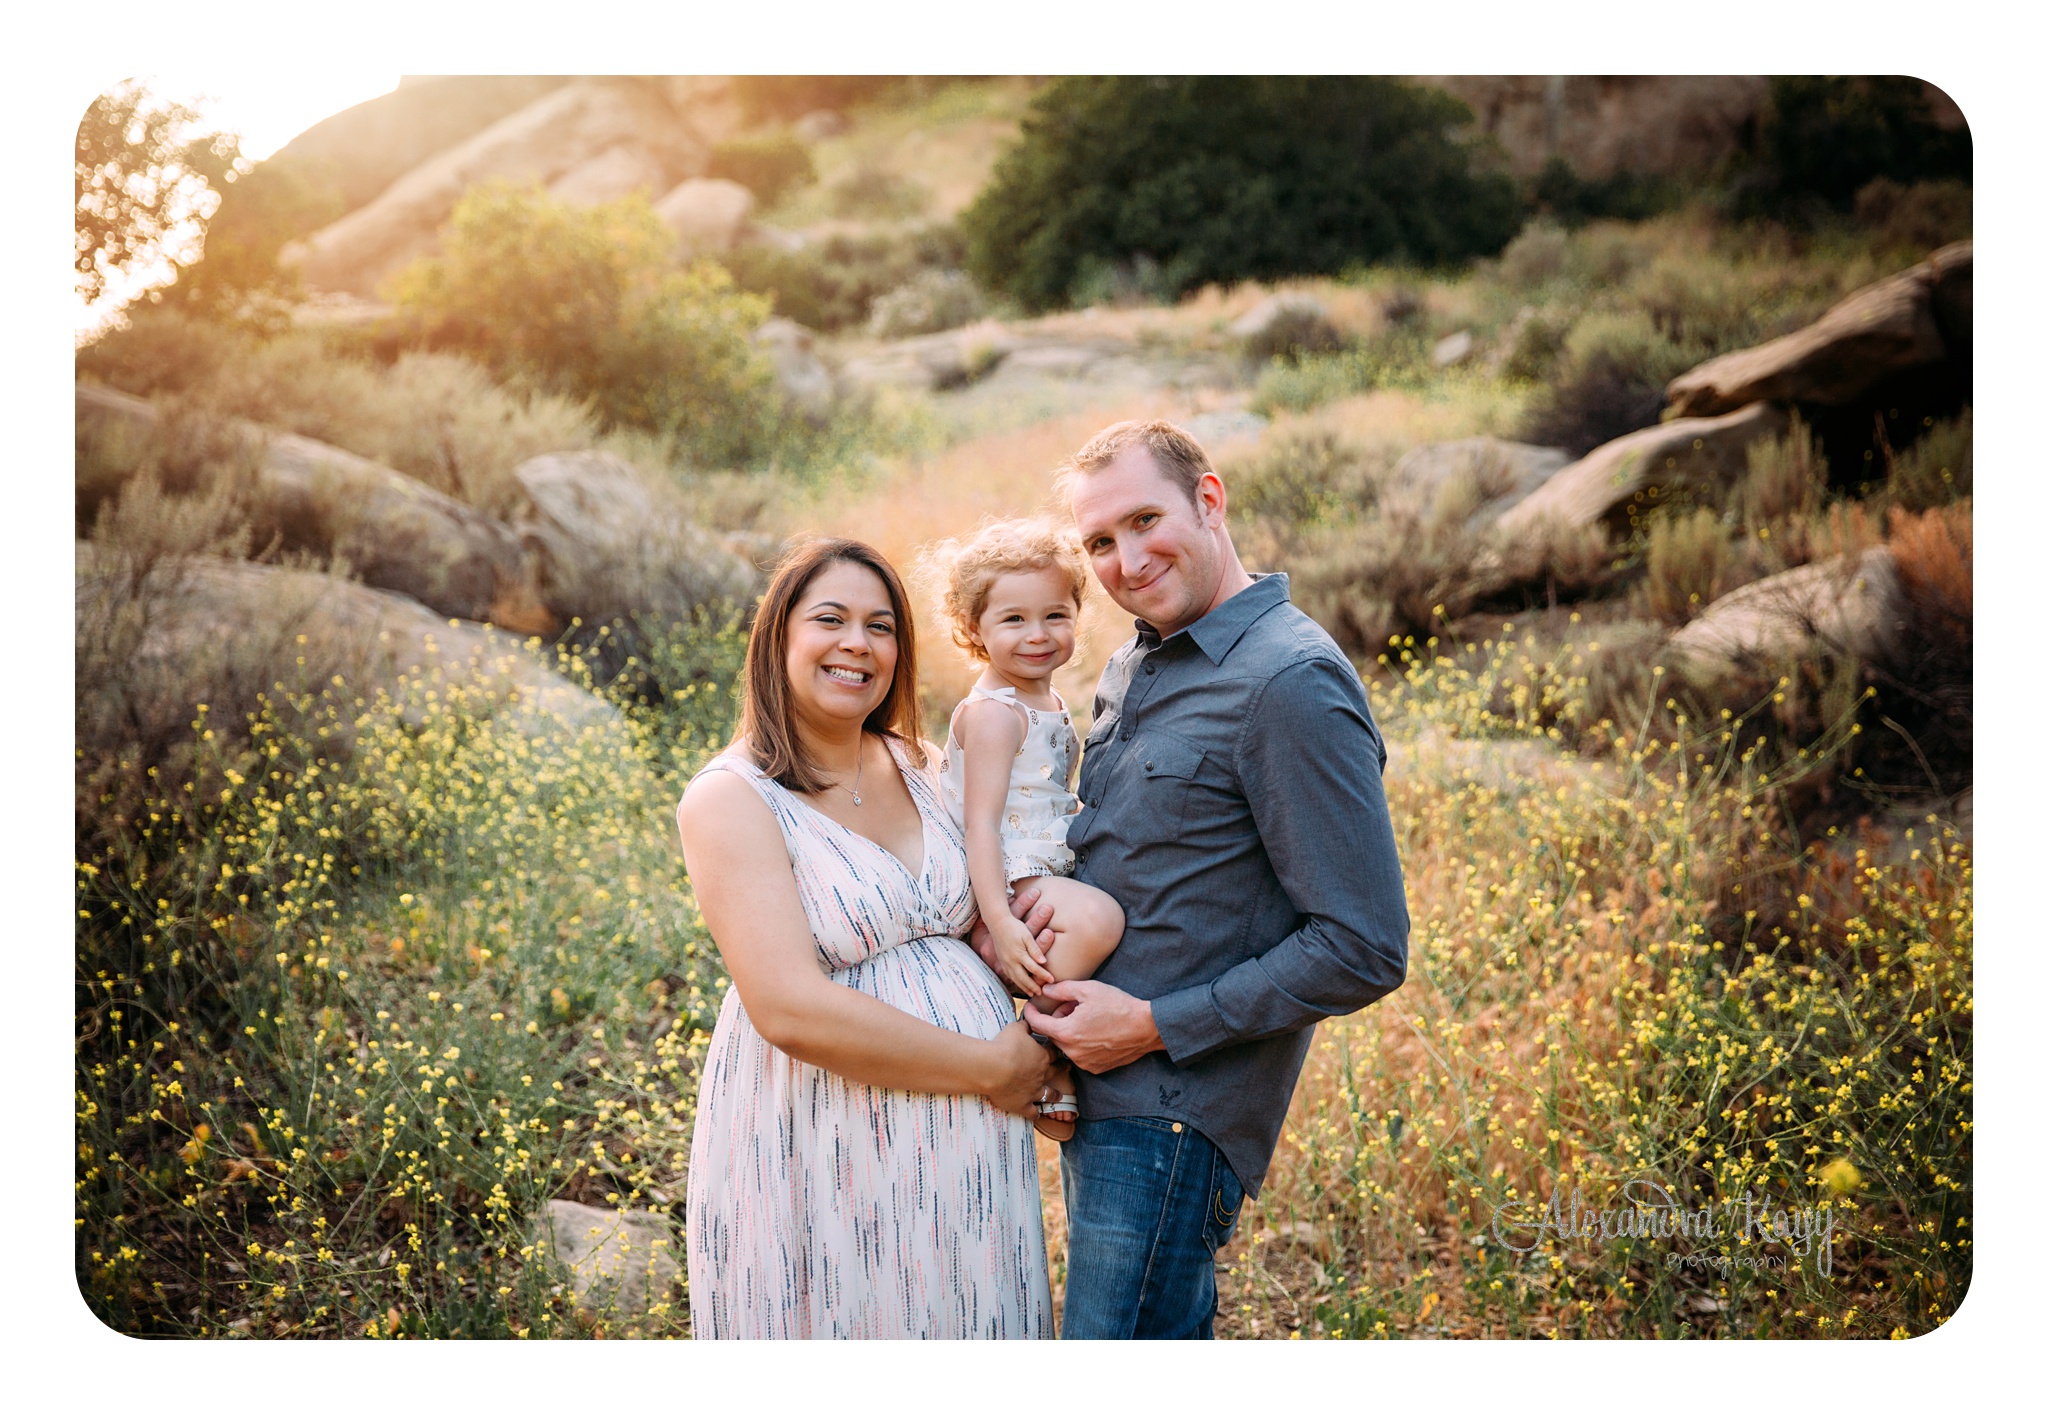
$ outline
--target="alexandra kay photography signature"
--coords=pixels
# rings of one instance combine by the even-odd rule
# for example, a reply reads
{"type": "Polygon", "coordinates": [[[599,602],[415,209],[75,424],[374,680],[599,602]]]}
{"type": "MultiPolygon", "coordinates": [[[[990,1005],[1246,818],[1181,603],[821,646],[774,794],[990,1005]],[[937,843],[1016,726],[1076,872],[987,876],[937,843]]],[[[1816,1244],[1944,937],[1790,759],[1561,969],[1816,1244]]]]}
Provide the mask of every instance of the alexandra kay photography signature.
{"type": "Polygon", "coordinates": [[[1619,1204],[1603,1208],[1588,1207],[1576,1185],[1567,1196],[1554,1188],[1547,1203],[1519,1199],[1496,1207],[1491,1230],[1496,1241],[1514,1253],[1532,1252],[1551,1234],[1557,1242],[1578,1242],[1593,1246],[1630,1239],[1776,1244],[1785,1252],[1737,1255],[1670,1252],[1666,1257],[1666,1268],[1710,1268],[1724,1275],[1738,1268],[1783,1270],[1791,1259],[1802,1265],[1810,1256],[1819,1275],[1831,1276],[1835,1211],[1818,1205],[1779,1206],[1766,1195],[1747,1192],[1689,1209],[1653,1181],[1635,1180],[1622,1188],[1619,1204]]]}

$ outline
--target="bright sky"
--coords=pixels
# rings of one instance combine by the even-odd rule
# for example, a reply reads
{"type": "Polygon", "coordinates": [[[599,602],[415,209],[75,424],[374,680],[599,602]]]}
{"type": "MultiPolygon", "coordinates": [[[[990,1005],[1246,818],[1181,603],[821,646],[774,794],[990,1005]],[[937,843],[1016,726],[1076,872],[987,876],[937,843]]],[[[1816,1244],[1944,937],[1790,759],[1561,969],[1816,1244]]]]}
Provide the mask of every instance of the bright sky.
{"type": "Polygon", "coordinates": [[[142,75],[153,94],[183,102],[200,112],[211,128],[241,132],[243,153],[260,160],[321,119],[396,88],[399,74],[278,65],[261,70],[246,68],[226,75],[179,72],[142,75]]]}
{"type": "MultiPolygon", "coordinates": [[[[202,130],[239,132],[243,153],[253,159],[267,158],[290,139],[327,116],[395,89],[399,74],[338,69],[323,71],[276,66],[264,69],[248,68],[228,75],[177,71],[138,74],[153,96],[185,104],[200,114],[202,130]]],[[[128,279],[113,278],[101,300],[90,306],[78,302],[73,339],[82,339],[104,326],[131,296],[163,279],[166,267],[159,264],[130,271],[128,279]]]]}

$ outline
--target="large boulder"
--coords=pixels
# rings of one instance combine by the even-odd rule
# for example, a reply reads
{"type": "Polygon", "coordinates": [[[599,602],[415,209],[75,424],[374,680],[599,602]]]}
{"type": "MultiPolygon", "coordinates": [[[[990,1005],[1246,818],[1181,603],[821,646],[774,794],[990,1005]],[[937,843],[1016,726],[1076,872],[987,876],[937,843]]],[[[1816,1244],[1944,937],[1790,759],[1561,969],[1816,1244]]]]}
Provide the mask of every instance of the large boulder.
{"type": "Polygon", "coordinates": [[[1897,663],[1907,632],[1908,607],[1891,550],[1881,545],[1855,555],[1803,566],[1748,584],[1714,601],[1702,614],[1673,635],[1668,647],[1694,677],[1710,677],[1732,672],[1773,672],[1787,662],[1811,658],[1822,652],[1849,653],[1866,662],[1897,663]]]}
{"type": "MultiPolygon", "coordinates": [[[[236,445],[230,456],[247,467],[246,510],[259,545],[275,536],[283,548],[343,559],[365,584],[410,596],[443,615],[493,622],[519,632],[545,632],[554,626],[535,593],[531,567],[516,535],[498,521],[386,466],[310,438],[235,421],[220,428],[221,437],[236,445]]],[[[95,385],[78,384],[75,395],[79,445],[93,447],[92,467],[102,479],[134,471],[162,423],[157,408],[143,400],[95,385]]],[[[93,488],[104,497],[113,487],[93,488]]]]}
{"type": "MultiPolygon", "coordinates": [[[[143,563],[130,553],[79,541],[76,548],[74,609],[79,633],[97,645],[110,637],[121,639],[119,683],[81,686],[81,735],[105,740],[140,722],[182,723],[199,703],[247,709],[253,697],[283,683],[289,691],[326,691],[335,677],[366,700],[381,690],[398,702],[407,721],[422,724],[453,685],[460,685],[471,701],[537,739],[620,721],[613,706],[558,675],[523,640],[477,623],[450,619],[409,598],[325,573],[192,555],[143,563]],[[93,727],[87,697],[112,692],[124,699],[118,718],[93,727]]],[[[118,740],[82,742],[87,749],[119,748],[118,740]]]]}
{"type": "Polygon", "coordinates": [[[558,1260],[568,1272],[577,1306],[592,1310],[611,1308],[621,1314],[638,1314],[664,1299],[683,1269],[676,1256],[680,1243],[668,1215],[660,1211],[601,1208],[555,1198],[535,1220],[535,1245],[558,1260]]]}
{"type": "Polygon", "coordinates": [[[1747,449],[1757,441],[1780,435],[1789,424],[1789,414],[1771,404],[1757,403],[1723,416],[1710,418],[1680,418],[1633,432],[1603,445],[1546,478],[1541,485],[1507,509],[1496,524],[1496,533],[1509,543],[1548,521],[1573,529],[1621,516],[1639,496],[1650,500],[1687,486],[1698,487],[1727,481],[1747,469],[1747,449]]]}
{"type": "Polygon", "coordinates": [[[756,198],[746,186],[727,178],[689,178],[666,193],[655,204],[656,213],[692,253],[709,254],[727,252],[736,245],[754,209],[756,198]]]}
{"type": "MultiPolygon", "coordinates": [[[[551,185],[602,157],[609,182],[629,164],[643,164],[660,178],[648,185],[658,192],[707,169],[711,145],[689,120],[677,114],[659,86],[628,79],[578,79],[550,92],[406,172],[378,196],[288,250],[311,287],[369,296],[386,275],[435,248],[439,229],[470,186],[494,179],[551,185]]],[[[570,181],[572,191],[597,190],[596,175],[570,181]]]]}
{"type": "Polygon", "coordinates": [[[633,614],[685,619],[698,605],[750,601],[758,587],[755,568],[687,519],[679,503],[651,488],[630,463],[606,451],[547,454],[524,462],[513,474],[526,499],[512,523],[537,567],[538,592],[556,617],[598,626],[633,614]]]}
{"type": "Polygon", "coordinates": [[[1667,404],[1679,416],[1712,416],[1761,400],[1829,406],[1849,403],[1892,374],[1938,362],[1953,353],[1967,357],[1970,330],[1972,242],[1961,242],[1938,251],[1927,261],[1852,293],[1810,326],[1757,347],[1719,356],[1673,379],[1666,389],[1667,404]],[[1944,335],[1944,323],[1962,345],[1955,349],[1944,335]]]}

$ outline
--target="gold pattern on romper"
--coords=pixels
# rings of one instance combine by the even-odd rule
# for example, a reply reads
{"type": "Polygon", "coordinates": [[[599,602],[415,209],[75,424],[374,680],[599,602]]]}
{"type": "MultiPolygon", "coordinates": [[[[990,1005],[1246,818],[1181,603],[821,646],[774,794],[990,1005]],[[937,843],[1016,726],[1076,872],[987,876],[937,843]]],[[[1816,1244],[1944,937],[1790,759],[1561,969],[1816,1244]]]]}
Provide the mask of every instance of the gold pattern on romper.
{"type": "Polygon", "coordinates": [[[1012,813],[1009,817],[1009,823],[1012,828],[1021,828],[1021,820],[1020,815],[1016,813],[1012,813]]]}
{"type": "Polygon", "coordinates": [[[1050,763],[1041,764],[1039,769],[1042,777],[1049,778],[1052,772],[1052,768],[1050,763]]]}

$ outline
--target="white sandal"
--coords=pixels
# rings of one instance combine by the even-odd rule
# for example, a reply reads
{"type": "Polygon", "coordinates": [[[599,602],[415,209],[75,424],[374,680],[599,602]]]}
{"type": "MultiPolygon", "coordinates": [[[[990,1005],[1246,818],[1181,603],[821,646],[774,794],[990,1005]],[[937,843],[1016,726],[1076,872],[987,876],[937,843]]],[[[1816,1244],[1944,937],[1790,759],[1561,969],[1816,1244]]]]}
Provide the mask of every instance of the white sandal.
{"type": "Polygon", "coordinates": [[[1074,1124],[1078,1119],[1078,1108],[1077,1097],[1070,1093],[1060,1093],[1055,1100],[1048,1102],[1033,1102],[1040,1118],[1034,1124],[1034,1129],[1056,1144],[1063,1144],[1072,1138],[1074,1124]],[[1046,1127],[1050,1124],[1064,1124],[1066,1133],[1057,1133],[1046,1127]]]}

